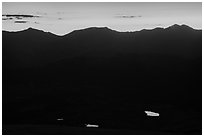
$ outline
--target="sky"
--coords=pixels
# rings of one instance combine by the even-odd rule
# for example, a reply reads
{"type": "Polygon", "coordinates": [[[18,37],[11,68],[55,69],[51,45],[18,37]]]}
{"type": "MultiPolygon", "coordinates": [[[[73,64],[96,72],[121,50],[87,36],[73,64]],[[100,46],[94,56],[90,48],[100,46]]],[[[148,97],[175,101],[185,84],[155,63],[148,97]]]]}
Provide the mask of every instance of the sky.
{"type": "Polygon", "coordinates": [[[30,27],[59,35],[64,35],[73,31],[90,27],[107,27],[114,30],[123,32],[130,31],[138,31],[144,29],[152,29],[157,27],[161,27],[165,28],[174,24],[183,24],[187,25],[196,29],[202,29],[202,2],[177,2],[171,3],[165,2],[161,3],[157,2],[144,2],[146,3],[138,2],[75,2],[33,2],[2,2],[2,26],[3,30],[10,31],[17,31],[26,29],[30,27]]]}

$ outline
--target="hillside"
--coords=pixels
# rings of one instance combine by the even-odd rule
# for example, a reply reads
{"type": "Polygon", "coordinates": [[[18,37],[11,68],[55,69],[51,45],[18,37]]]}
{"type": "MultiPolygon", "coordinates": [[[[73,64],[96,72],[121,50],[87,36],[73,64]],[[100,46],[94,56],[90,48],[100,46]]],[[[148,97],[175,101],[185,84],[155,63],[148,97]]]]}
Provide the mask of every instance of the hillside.
{"type": "Polygon", "coordinates": [[[181,132],[185,132],[184,126],[197,127],[191,131],[196,133],[201,130],[202,91],[202,30],[196,30],[188,26],[176,24],[167,28],[157,28],[150,30],[144,30],[133,32],[119,32],[106,28],[89,28],[81,30],[77,30],[63,36],[59,36],[46,32],[30,28],[26,30],[18,32],[2,32],[2,38],[3,42],[2,46],[3,76],[3,124],[58,124],[56,120],[59,116],[68,119],[62,124],[76,126],[89,122],[98,122],[105,128],[122,129],[120,128],[141,129],[154,129],[174,132],[176,123],[181,123],[181,132]],[[146,109],[154,110],[161,113],[161,118],[157,120],[150,120],[143,114],[146,109]],[[146,125],[153,125],[157,123],[154,127],[146,125]],[[194,126],[194,121],[198,121],[194,126]]]}

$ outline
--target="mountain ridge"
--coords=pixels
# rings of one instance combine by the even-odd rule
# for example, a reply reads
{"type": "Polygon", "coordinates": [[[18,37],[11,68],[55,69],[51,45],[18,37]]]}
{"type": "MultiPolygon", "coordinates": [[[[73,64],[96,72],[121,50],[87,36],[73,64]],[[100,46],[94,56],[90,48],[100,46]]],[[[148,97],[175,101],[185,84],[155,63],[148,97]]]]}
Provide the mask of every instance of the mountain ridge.
{"type": "MultiPolygon", "coordinates": [[[[23,31],[15,32],[3,32],[3,51],[7,54],[11,52],[16,54],[10,56],[8,58],[13,60],[14,63],[18,63],[29,64],[41,62],[40,59],[46,61],[43,64],[47,61],[58,60],[68,57],[77,56],[80,54],[87,52],[91,52],[96,56],[100,55],[104,57],[107,55],[111,56],[115,54],[115,52],[118,54],[124,53],[126,54],[134,52],[139,55],[143,53],[147,53],[149,52],[163,54],[159,52],[159,49],[168,54],[176,55],[181,56],[193,58],[194,53],[198,47],[193,47],[187,42],[189,38],[189,40],[197,43],[197,39],[201,37],[201,31],[197,31],[188,27],[181,25],[175,25],[165,29],[161,28],[157,28],[150,30],[145,30],[133,32],[119,32],[112,30],[106,27],[101,28],[95,27],[78,30],[72,32],[66,35],[62,36],[58,36],[54,34],[31,28],[27,29],[23,31]],[[177,44],[177,39],[180,44],[177,48],[173,46],[177,44]],[[96,55],[96,51],[101,54],[96,55]],[[11,56],[17,56],[12,59],[11,56]],[[147,41],[152,41],[152,44],[147,41]],[[29,61],[30,58],[34,61],[29,61]],[[27,60],[23,59],[27,57],[27,60]],[[165,47],[161,45],[166,45],[165,47]],[[189,45],[190,47],[186,46],[189,45]],[[165,42],[168,41],[168,43],[165,42]],[[144,49],[147,48],[147,50],[144,49]]],[[[199,54],[195,54],[196,58],[199,54]]],[[[12,61],[7,61],[10,63],[12,61]]],[[[18,66],[20,64],[15,64],[18,66]]]]}
{"type": "Polygon", "coordinates": [[[156,27],[152,29],[142,29],[138,31],[119,31],[111,29],[108,27],[89,27],[87,28],[74,30],[69,33],[62,35],[58,35],[51,32],[47,32],[42,30],[30,27],[26,29],[18,31],[8,31],[4,30],[1,32],[12,33],[26,32],[30,31],[28,32],[41,32],[48,33],[61,37],[63,37],[70,34],[77,32],[87,31],[91,30],[95,30],[99,31],[100,30],[107,31],[111,31],[119,33],[134,33],[146,31],[162,30],[172,29],[173,28],[181,29],[181,28],[185,29],[189,29],[197,31],[202,31],[202,29],[195,29],[187,25],[183,24],[181,25],[175,24],[173,25],[172,25],[168,27],[165,28],[161,27],[156,27]]]}

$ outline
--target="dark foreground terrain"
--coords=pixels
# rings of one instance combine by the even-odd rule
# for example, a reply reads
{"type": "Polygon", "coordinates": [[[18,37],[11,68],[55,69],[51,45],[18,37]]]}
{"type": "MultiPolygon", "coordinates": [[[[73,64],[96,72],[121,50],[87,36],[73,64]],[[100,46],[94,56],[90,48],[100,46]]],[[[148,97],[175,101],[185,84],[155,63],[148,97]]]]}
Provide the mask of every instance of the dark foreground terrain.
{"type": "Polygon", "coordinates": [[[82,30],[78,30],[63,36],[57,36],[53,34],[30,28],[26,30],[18,32],[9,32],[3,31],[2,56],[2,80],[3,84],[2,95],[2,106],[3,134],[202,134],[202,124],[202,31],[194,29],[185,25],[174,25],[165,29],[161,28],[156,28],[152,30],[144,30],[136,32],[118,32],[105,28],[89,28],[82,30]],[[147,117],[144,111],[148,110],[159,113],[160,117],[147,117]],[[84,124],[98,124],[100,128],[84,128],[84,124]],[[61,121],[56,119],[64,119],[61,121]]]}
{"type": "Polygon", "coordinates": [[[126,129],[114,129],[100,128],[96,128],[76,127],[72,127],[57,125],[6,125],[8,126],[4,126],[3,129],[2,134],[5,135],[196,135],[201,135],[201,131],[195,130],[194,131],[195,127],[192,127],[192,129],[188,128],[184,129],[187,131],[178,131],[183,129],[176,128],[174,130],[176,131],[166,131],[165,129],[161,130],[146,130],[126,129]]]}
{"type": "Polygon", "coordinates": [[[71,127],[61,126],[43,125],[39,126],[31,125],[17,125],[13,126],[6,126],[4,130],[3,131],[3,135],[32,135],[30,134],[35,135],[121,135],[136,134],[140,135],[145,134],[150,134],[148,135],[155,134],[157,135],[162,134],[170,134],[167,132],[162,132],[152,131],[146,130],[148,131],[136,130],[127,130],[122,129],[120,130],[112,129],[94,128],[71,127]]]}

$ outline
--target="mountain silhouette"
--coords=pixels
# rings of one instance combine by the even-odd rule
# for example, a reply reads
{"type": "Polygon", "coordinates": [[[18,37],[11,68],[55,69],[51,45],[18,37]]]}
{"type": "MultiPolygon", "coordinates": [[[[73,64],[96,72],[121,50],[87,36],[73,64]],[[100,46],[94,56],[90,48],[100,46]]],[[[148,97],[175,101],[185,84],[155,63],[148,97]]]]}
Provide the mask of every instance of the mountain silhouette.
{"type": "Polygon", "coordinates": [[[3,76],[2,80],[3,84],[3,124],[41,123],[54,123],[60,112],[66,120],[65,124],[72,125],[96,121],[105,127],[110,128],[123,128],[150,129],[144,123],[151,124],[142,113],[147,109],[152,109],[161,113],[161,118],[157,121],[157,128],[175,132],[174,128],[177,120],[181,123],[182,127],[179,132],[186,133],[184,126],[189,124],[190,127],[197,127],[191,131],[193,133],[201,130],[202,88],[202,30],[196,30],[188,26],[176,24],[167,28],[157,28],[150,30],[144,30],[132,32],[117,32],[106,27],[100,28],[95,27],[80,30],[76,30],[63,36],[58,36],[51,33],[31,28],[17,32],[2,32],[2,71],[3,76]],[[189,119],[198,122],[192,126],[192,123],[186,123],[189,119]],[[174,118],[169,114],[175,114],[174,118]],[[176,113],[183,114],[177,116],[176,113]]]}

